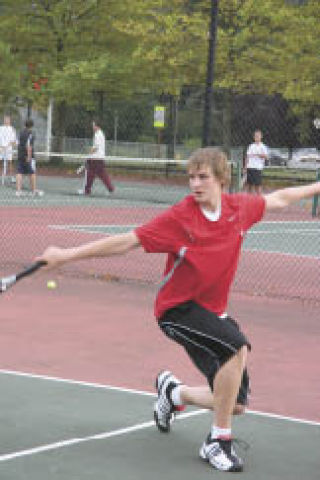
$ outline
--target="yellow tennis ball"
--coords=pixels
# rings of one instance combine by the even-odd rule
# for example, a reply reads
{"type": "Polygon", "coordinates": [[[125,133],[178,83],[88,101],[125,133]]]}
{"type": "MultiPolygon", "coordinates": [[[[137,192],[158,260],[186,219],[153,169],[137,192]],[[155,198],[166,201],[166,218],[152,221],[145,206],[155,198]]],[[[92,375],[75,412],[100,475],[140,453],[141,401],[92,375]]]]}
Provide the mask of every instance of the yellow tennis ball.
{"type": "Polygon", "coordinates": [[[51,280],[47,282],[47,288],[50,289],[55,289],[57,287],[57,283],[53,280],[51,280]]]}

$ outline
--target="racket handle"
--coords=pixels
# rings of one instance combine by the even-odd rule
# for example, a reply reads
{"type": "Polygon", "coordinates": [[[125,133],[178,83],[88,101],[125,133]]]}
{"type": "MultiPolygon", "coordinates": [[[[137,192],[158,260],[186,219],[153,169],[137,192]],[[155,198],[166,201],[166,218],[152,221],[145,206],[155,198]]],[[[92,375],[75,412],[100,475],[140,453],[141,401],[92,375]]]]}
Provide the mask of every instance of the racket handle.
{"type": "Polygon", "coordinates": [[[21,272],[16,275],[16,279],[18,280],[35,272],[42,267],[48,263],[46,262],[41,260],[41,261],[34,262],[34,263],[21,272]]]}

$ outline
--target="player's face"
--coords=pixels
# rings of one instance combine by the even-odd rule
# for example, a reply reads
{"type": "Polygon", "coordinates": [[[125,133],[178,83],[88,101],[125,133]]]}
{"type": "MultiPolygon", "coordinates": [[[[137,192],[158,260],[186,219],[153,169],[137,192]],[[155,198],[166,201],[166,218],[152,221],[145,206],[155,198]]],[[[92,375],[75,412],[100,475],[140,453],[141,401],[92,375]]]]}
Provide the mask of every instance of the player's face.
{"type": "Polygon", "coordinates": [[[193,195],[195,200],[202,206],[206,208],[215,210],[218,205],[222,191],[222,187],[220,182],[214,175],[211,169],[208,165],[204,165],[196,169],[189,169],[189,183],[192,195],[193,195]]]}
{"type": "Polygon", "coordinates": [[[262,139],[262,133],[260,131],[256,131],[254,135],[254,138],[255,142],[260,143],[262,139]]]}
{"type": "Polygon", "coordinates": [[[9,126],[11,123],[10,117],[6,116],[4,118],[4,124],[7,126],[9,126]]]}

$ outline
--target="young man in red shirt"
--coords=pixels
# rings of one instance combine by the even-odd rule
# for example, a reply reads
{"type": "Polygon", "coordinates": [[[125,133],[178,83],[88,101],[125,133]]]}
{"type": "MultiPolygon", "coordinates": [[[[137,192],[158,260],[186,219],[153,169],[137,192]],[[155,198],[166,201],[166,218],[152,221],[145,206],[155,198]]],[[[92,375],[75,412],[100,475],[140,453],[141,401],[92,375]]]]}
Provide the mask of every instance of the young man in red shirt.
{"type": "Polygon", "coordinates": [[[245,232],[263,217],[265,210],[282,208],[294,202],[320,193],[320,182],[305,186],[282,189],[264,196],[253,196],[246,194],[230,194],[223,192],[230,181],[230,170],[225,154],[217,148],[204,148],[196,151],[189,159],[188,169],[191,194],[146,224],[126,234],[115,235],[74,248],[62,249],[54,247],[48,248],[40,258],[52,266],[91,257],[122,254],[141,245],[146,252],[164,252],[168,254],[163,280],[155,302],[155,313],[160,327],[166,335],[184,347],[191,359],[207,379],[207,386],[191,387],[183,384],[168,371],[161,372],[156,379],[158,397],[154,407],[154,417],[159,431],[168,432],[175,412],[187,405],[193,405],[214,410],[213,422],[209,434],[200,449],[200,456],[220,471],[242,471],[243,462],[236,453],[232,444],[231,428],[232,414],[244,413],[248,391],[248,378],[245,366],[250,344],[235,321],[228,316],[226,312],[229,290],[234,277],[245,232]]]}

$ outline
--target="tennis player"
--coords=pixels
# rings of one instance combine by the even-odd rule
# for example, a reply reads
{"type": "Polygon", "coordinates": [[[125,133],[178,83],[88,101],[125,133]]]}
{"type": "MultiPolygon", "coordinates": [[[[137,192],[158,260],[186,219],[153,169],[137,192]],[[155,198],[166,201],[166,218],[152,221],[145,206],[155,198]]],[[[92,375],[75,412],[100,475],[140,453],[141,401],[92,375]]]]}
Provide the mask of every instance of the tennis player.
{"type": "MultiPolygon", "coordinates": [[[[93,145],[90,152],[90,158],[87,159],[85,167],[85,185],[83,190],[78,190],[78,195],[90,195],[91,193],[92,186],[96,176],[98,176],[105,186],[110,193],[114,193],[114,186],[108,173],[105,163],[105,136],[100,126],[100,121],[94,120],[92,123],[92,127],[94,132],[93,145]]],[[[81,173],[80,169],[77,170],[81,173]]]]}
{"type": "Polygon", "coordinates": [[[188,169],[191,194],[147,223],[128,233],[115,235],[73,248],[62,249],[50,246],[38,260],[44,260],[52,267],[65,263],[92,257],[106,257],[117,254],[122,254],[140,246],[147,252],[164,252],[168,254],[163,279],[155,303],[155,315],[162,330],[169,338],[182,345],[193,362],[207,380],[207,384],[199,387],[186,386],[168,370],[159,373],[156,382],[158,396],[154,406],[154,417],[158,430],[168,433],[175,412],[187,405],[193,405],[214,410],[213,422],[207,437],[200,449],[200,457],[219,470],[235,472],[243,470],[243,461],[234,450],[231,429],[232,415],[244,412],[248,399],[248,377],[245,366],[250,343],[236,322],[227,313],[227,304],[230,287],[235,274],[245,233],[252,225],[261,220],[266,210],[283,208],[296,201],[320,193],[320,182],[304,186],[283,189],[263,196],[250,195],[245,193],[233,194],[224,193],[230,179],[230,170],[225,154],[218,149],[209,147],[195,151],[189,159],[188,169]]]}

